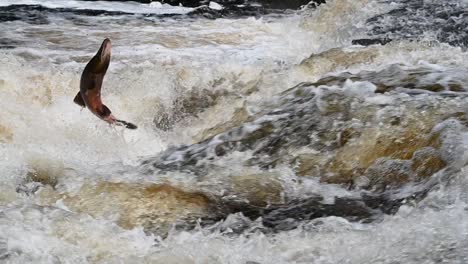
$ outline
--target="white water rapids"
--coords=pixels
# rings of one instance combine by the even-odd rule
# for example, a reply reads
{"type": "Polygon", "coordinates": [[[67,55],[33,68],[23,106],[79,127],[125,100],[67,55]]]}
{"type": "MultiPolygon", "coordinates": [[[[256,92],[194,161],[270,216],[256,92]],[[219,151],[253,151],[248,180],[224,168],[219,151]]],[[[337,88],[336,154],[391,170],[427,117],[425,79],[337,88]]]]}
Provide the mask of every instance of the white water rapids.
{"type": "MultiPolygon", "coordinates": [[[[136,18],[136,14],[185,14],[190,8],[131,3],[68,1],[18,1],[0,0],[0,6],[23,5],[41,5],[50,9],[60,8],[115,11],[133,14],[96,15],[49,13],[46,17],[47,23],[30,23],[20,19],[0,23],[0,40],[14,47],[0,50],[0,263],[324,263],[468,263],[468,183],[465,153],[459,155],[458,170],[448,184],[434,190],[417,206],[403,205],[395,215],[385,215],[382,220],[370,223],[353,222],[332,215],[303,223],[296,229],[274,233],[263,233],[256,230],[257,223],[250,223],[252,228],[239,234],[198,226],[190,230],[171,230],[167,236],[145,232],[141,226],[129,227],[119,221],[119,213],[97,192],[86,205],[71,201],[82,210],[70,208],[65,200],[55,198],[57,193],[77,194],[86,186],[106,182],[171,184],[186,190],[222,194],[224,175],[198,181],[184,172],[148,176],[137,169],[141,159],[158,153],[172,146],[197,143],[203,131],[229,120],[240,106],[254,113],[280,93],[300,82],[315,81],[329,73],[373,71],[397,64],[407,67],[430,67],[441,71],[444,78],[466,81],[464,74],[468,72],[468,53],[462,48],[431,41],[396,41],[384,46],[351,46],[351,39],[365,37],[367,19],[398,7],[371,0],[331,0],[315,9],[262,17],[207,19],[146,16],[136,18]],[[84,67],[106,37],[112,40],[112,60],[103,84],[102,97],[115,116],[139,125],[137,130],[126,130],[120,127],[111,127],[72,102],[79,89],[79,78],[84,67]],[[221,94],[213,104],[179,118],[166,131],[155,126],[155,118],[178,111],[176,102],[192,91],[221,94]],[[45,173],[57,182],[54,188],[34,185],[28,178],[31,171],[45,173]],[[323,54],[313,66],[305,69],[296,66],[313,54],[323,54]],[[359,55],[340,58],[326,51],[333,49],[359,55]],[[84,209],[101,207],[111,208],[97,217],[84,209]]],[[[313,191],[330,197],[344,195],[348,190],[310,178],[302,179],[287,168],[276,169],[285,196],[302,197],[313,191]]],[[[216,162],[246,173],[258,173],[259,169],[243,166],[247,153],[235,153],[216,162]]],[[[376,96],[368,100],[384,105],[388,99],[376,96]]],[[[468,149],[468,134],[464,132],[461,144],[463,149],[468,149]]],[[[238,221],[239,215],[229,215],[225,222],[238,221]]],[[[351,82],[346,89],[354,90],[351,82]]]]}

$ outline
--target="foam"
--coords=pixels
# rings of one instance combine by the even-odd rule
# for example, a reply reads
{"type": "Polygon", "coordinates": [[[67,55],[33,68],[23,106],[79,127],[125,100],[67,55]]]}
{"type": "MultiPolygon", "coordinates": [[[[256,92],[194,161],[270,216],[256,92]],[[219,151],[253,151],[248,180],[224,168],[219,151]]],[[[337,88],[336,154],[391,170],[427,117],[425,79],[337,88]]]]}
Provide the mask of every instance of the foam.
{"type": "MultiPolygon", "coordinates": [[[[57,176],[59,180],[56,192],[75,193],[86,183],[94,184],[104,181],[150,183],[165,182],[221,195],[228,188],[233,171],[251,174],[262,172],[259,168],[248,168],[243,165],[253,153],[234,153],[215,161],[214,165],[229,165],[230,170],[199,178],[184,172],[172,172],[165,175],[145,174],[139,164],[140,158],[155,154],[173,145],[192,144],[194,135],[227,119],[236,107],[245,107],[254,114],[266,102],[277,100],[273,96],[299,82],[317,79],[325,74],[380,69],[396,63],[403,67],[426,66],[442,72],[428,77],[427,82],[438,80],[445,82],[451,78],[463,80],[464,69],[468,68],[467,53],[459,48],[436,44],[398,42],[376,47],[348,47],[352,38],[362,33],[365,19],[388,8],[373,1],[345,1],[331,0],[315,12],[276,18],[261,18],[182,21],[130,20],[126,23],[114,24],[117,20],[128,18],[90,17],[88,21],[91,25],[81,26],[61,17],[51,18],[51,25],[31,25],[15,21],[0,24],[0,28],[7,38],[24,40],[25,44],[12,50],[0,52],[0,124],[12,132],[12,141],[0,143],[0,258],[7,252],[11,263],[64,262],[216,263],[295,263],[389,263],[394,260],[406,263],[466,260],[467,200],[466,168],[468,141],[466,132],[461,134],[462,144],[457,150],[462,166],[452,185],[432,192],[420,207],[402,207],[397,215],[388,217],[374,224],[351,223],[341,218],[331,217],[311,221],[298,230],[269,234],[257,232],[258,222],[251,222],[252,231],[240,234],[208,228],[199,228],[189,232],[173,230],[165,240],[145,233],[140,229],[125,230],[109,219],[93,219],[85,213],[72,212],[59,200],[54,204],[44,204],[35,196],[16,192],[16,187],[24,182],[30,169],[39,168],[57,176]],[[79,76],[85,64],[108,35],[113,41],[112,62],[104,82],[103,100],[119,118],[136,123],[140,127],[135,131],[113,128],[71,102],[79,87],[79,76]],[[184,119],[167,132],[156,129],[152,120],[164,110],[172,112],[174,101],[193,89],[224,90],[229,94],[212,107],[184,119]],[[315,72],[304,75],[296,72],[295,65],[312,54],[320,53],[330,48],[344,46],[347,51],[375,52],[375,57],[342,66],[339,62],[331,67],[320,64],[315,72]],[[247,93],[241,89],[253,83],[253,93],[247,93]],[[59,44],[52,42],[55,33],[62,36],[59,44]]],[[[89,9],[141,13],[188,12],[187,8],[155,4],[145,5],[134,3],[63,1],[20,1],[4,0],[0,6],[16,4],[39,4],[51,8],[89,9]]],[[[356,194],[337,185],[324,184],[313,178],[299,178],[288,168],[277,168],[274,172],[288,197],[301,198],[320,193],[330,203],[336,197],[356,194]]],[[[371,104],[385,105],[402,99],[410,100],[409,96],[371,95],[374,88],[370,83],[348,81],[344,87],[349,96],[356,96],[371,104]]],[[[239,221],[240,216],[231,216],[230,221],[239,221]]],[[[175,154],[174,159],[183,159],[175,154]]]]}

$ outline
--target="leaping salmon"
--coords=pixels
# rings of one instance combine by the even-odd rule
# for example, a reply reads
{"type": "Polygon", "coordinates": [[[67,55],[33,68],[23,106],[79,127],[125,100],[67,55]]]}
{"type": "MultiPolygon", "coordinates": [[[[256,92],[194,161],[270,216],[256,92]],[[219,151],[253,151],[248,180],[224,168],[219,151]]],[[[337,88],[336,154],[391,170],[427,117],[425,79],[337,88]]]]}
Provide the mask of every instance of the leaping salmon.
{"type": "Polygon", "coordinates": [[[138,127],[131,123],[117,119],[111,114],[111,110],[101,102],[101,90],[103,79],[110,64],[111,50],[111,42],[107,37],[103,42],[98,52],[87,64],[81,76],[80,85],[80,90],[74,99],[74,102],[82,107],[86,107],[94,114],[101,119],[111,124],[122,126],[124,126],[129,129],[135,129],[138,127]]]}

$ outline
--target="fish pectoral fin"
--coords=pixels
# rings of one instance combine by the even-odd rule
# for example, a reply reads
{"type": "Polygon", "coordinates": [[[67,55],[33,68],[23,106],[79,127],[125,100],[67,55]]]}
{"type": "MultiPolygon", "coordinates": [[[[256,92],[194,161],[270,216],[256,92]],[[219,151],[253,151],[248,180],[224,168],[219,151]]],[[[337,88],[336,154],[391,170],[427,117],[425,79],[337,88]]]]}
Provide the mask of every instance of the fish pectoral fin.
{"type": "Polygon", "coordinates": [[[80,92],[78,92],[74,99],[74,102],[82,107],[86,107],[85,103],[82,97],[80,92]]]}

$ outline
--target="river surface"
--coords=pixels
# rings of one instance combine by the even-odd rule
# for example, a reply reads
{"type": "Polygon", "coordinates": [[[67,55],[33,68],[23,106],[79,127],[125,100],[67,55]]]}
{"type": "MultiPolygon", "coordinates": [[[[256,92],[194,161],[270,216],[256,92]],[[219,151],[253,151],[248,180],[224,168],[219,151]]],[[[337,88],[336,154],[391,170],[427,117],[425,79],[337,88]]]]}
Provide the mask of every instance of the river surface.
{"type": "Polygon", "coordinates": [[[467,0],[425,1],[330,0],[316,7],[311,5],[295,10],[260,10],[261,4],[235,6],[238,13],[222,14],[223,3],[196,8],[154,3],[54,0],[0,0],[0,263],[331,263],[468,263],[468,69],[467,0]],[[112,60],[102,88],[102,99],[116,117],[139,125],[137,131],[110,126],[73,102],[85,64],[93,57],[105,37],[112,40],[112,60]]]}

